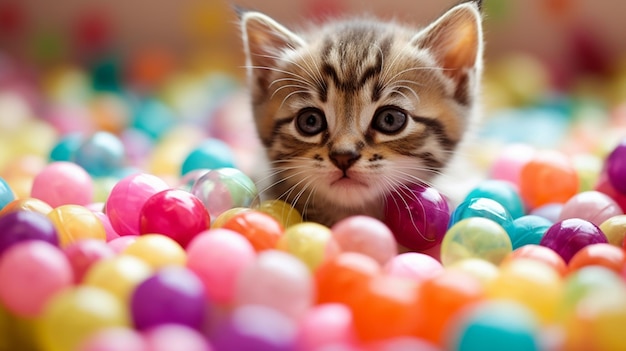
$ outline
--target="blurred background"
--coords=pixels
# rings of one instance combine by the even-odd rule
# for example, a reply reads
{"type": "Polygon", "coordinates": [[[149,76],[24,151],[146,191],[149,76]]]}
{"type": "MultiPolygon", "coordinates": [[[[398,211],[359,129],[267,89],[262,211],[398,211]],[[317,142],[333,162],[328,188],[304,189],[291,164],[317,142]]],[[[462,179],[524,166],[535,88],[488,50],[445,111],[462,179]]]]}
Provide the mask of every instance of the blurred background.
{"type": "MultiPolygon", "coordinates": [[[[65,137],[78,134],[83,138],[97,131],[109,132],[119,137],[126,149],[126,166],[166,176],[179,175],[181,159],[201,140],[211,137],[223,139],[233,148],[238,167],[248,171],[252,166],[253,150],[258,149],[245,96],[242,45],[233,5],[264,12],[291,28],[297,28],[307,22],[354,14],[371,14],[420,26],[428,23],[455,4],[457,0],[245,0],[233,1],[211,0],[0,0],[0,175],[13,182],[17,192],[28,189],[30,177],[65,137]],[[23,155],[39,157],[39,161],[24,161],[23,155]]],[[[499,143],[524,143],[543,148],[559,148],[568,153],[591,153],[600,156],[622,136],[626,122],[626,32],[623,25],[626,2],[609,0],[484,0],[486,52],[484,88],[485,119],[481,129],[482,150],[476,153],[479,163],[488,164],[499,143]]]]}

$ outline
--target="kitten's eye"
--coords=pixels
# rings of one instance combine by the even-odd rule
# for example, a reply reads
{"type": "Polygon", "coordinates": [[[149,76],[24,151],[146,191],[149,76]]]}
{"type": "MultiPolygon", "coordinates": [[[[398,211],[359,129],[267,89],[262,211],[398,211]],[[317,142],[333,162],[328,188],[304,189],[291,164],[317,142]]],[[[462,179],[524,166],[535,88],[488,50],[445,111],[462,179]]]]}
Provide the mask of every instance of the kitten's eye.
{"type": "Polygon", "coordinates": [[[314,108],[308,108],[299,112],[296,120],[296,124],[298,131],[302,134],[306,136],[312,136],[318,134],[323,131],[327,128],[327,123],[324,114],[321,110],[314,108]]]}
{"type": "Polygon", "coordinates": [[[397,108],[391,107],[385,107],[378,110],[374,116],[372,123],[372,128],[383,133],[388,134],[393,134],[398,132],[404,128],[408,120],[407,115],[405,112],[397,108]]]}

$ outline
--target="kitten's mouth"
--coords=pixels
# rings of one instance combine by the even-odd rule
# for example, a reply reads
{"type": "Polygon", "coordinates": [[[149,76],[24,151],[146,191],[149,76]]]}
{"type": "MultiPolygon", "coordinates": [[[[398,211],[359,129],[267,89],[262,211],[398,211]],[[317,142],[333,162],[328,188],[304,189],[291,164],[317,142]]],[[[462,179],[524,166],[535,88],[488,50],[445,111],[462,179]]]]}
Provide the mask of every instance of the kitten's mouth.
{"type": "Polygon", "coordinates": [[[344,175],[337,179],[331,182],[331,186],[349,187],[358,186],[366,186],[368,185],[352,177],[350,177],[344,174],[344,175]]]}

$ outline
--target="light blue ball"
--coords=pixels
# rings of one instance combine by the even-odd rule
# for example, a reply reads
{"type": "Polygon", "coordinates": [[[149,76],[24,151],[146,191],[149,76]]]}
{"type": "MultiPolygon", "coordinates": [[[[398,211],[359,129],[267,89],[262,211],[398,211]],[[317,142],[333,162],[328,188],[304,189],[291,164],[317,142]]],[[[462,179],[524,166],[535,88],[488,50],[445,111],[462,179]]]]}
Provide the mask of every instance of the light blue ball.
{"type": "Polygon", "coordinates": [[[479,198],[471,198],[468,200],[461,203],[453,212],[448,226],[451,227],[458,222],[464,219],[475,217],[480,217],[492,220],[504,228],[508,234],[510,226],[512,226],[513,220],[506,208],[497,201],[487,198],[477,197],[479,198]]]}
{"type": "Polygon", "coordinates": [[[125,162],[125,150],[123,144],[119,138],[112,134],[107,132],[96,132],[90,137],[83,141],[83,142],[75,153],[74,162],[81,166],[90,174],[95,177],[109,176],[113,174],[123,166],[125,162]]]}
{"type": "Polygon", "coordinates": [[[71,161],[74,159],[76,152],[80,146],[84,139],[82,134],[78,133],[72,133],[64,136],[58,141],[51,151],[50,156],[50,162],[59,161],[71,161]]]}
{"type": "Polygon", "coordinates": [[[534,215],[528,215],[517,218],[513,222],[513,224],[508,232],[511,239],[513,250],[514,250],[525,245],[531,244],[538,245],[548,229],[553,223],[549,220],[543,217],[534,215]]]}
{"type": "Polygon", "coordinates": [[[509,213],[513,219],[521,217],[526,213],[522,199],[514,185],[509,182],[501,180],[485,180],[478,184],[465,198],[465,200],[469,200],[473,198],[488,198],[499,202],[509,213]]]}
{"type": "Polygon", "coordinates": [[[155,99],[150,99],[140,103],[133,115],[133,121],[132,126],[144,132],[153,139],[157,139],[174,126],[177,124],[176,116],[173,110],[163,103],[155,99]]]}
{"type": "Polygon", "coordinates": [[[6,205],[14,200],[15,200],[15,196],[12,190],[4,179],[0,177],[0,210],[2,210],[6,205]]]}
{"type": "Polygon", "coordinates": [[[234,156],[230,147],[223,141],[216,139],[207,139],[190,152],[184,161],[182,167],[181,174],[184,175],[191,171],[199,169],[236,168],[234,164],[234,156]]]}

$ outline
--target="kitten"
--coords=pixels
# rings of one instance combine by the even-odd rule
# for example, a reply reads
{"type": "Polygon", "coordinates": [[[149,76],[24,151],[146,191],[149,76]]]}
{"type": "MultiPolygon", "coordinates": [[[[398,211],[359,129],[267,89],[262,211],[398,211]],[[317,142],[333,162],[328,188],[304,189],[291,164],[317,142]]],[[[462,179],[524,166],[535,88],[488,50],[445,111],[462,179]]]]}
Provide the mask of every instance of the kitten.
{"type": "Polygon", "coordinates": [[[269,184],[266,191],[272,197],[289,202],[302,213],[305,219],[328,225],[350,215],[363,214],[382,219],[386,196],[393,192],[406,192],[407,183],[431,184],[440,177],[455,155],[477,112],[483,48],[480,7],[480,0],[456,5],[427,27],[418,29],[392,22],[384,22],[371,19],[353,19],[336,21],[299,33],[293,32],[264,14],[256,12],[242,12],[241,21],[253,110],[257,130],[270,162],[269,184]]]}

